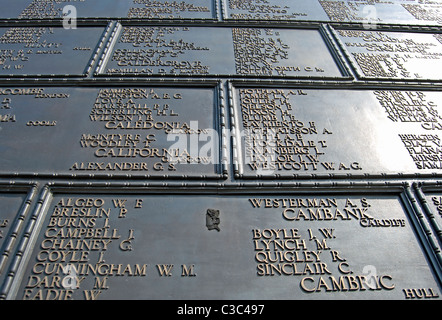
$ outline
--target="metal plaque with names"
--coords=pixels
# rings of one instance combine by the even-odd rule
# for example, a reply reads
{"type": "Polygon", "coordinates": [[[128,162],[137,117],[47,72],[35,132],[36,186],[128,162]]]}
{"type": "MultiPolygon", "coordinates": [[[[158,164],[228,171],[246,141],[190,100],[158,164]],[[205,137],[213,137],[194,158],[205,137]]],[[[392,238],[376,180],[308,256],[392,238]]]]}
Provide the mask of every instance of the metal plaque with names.
{"type": "Polygon", "coordinates": [[[92,61],[105,30],[103,27],[85,27],[74,29],[65,29],[60,26],[54,27],[36,26],[34,27],[22,27],[0,28],[0,77],[21,76],[85,76],[91,69],[92,61]]]}
{"type": "Polygon", "coordinates": [[[203,315],[207,318],[228,313],[275,315],[268,300],[282,301],[301,300],[442,300],[442,0],[0,0],[0,300],[153,300],[155,308],[168,299],[162,315],[203,315]],[[223,301],[201,308],[199,301],[223,301]],[[243,304],[241,299],[258,303],[243,304]]]}
{"type": "Polygon", "coordinates": [[[265,1],[255,0],[240,1],[236,0],[223,0],[225,8],[225,19],[240,20],[262,20],[279,21],[290,20],[327,21],[328,18],[318,1],[310,1],[296,0],[292,1],[276,0],[265,1]]]}
{"type": "Polygon", "coordinates": [[[439,1],[406,1],[402,0],[384,1],[358,0],[318,0],[323,9],[331,21],[342,22],[356,22],[363,23],[365,28],[375,28],[378,23],[403,24],[428,25],[440,25],[442,22],[442,3],[439,1]]]}
{"type": "Polygon", "coordinates": [[[236,142],[239,149],[237,163],[238,176],[245,177],[291,178],[295,176],[310,176],[318,174],[373,175],[396,173],[406,174],[439,172],[442,167],[442,154],[440,129],[442,129],[441,98],[440,92],[377,90],[373,91],[357,90],[322,90],[291,88],[238,87],[234,89],[235,128],[236,142]]]}
{"type": "Polygon", "coordinates": [[[219,0],[200,0],[171,1],[161,0],[121,0],[113,2],[102,0],[89,0],[65,2],[32,0],[16,0],[12,3],[7,0],[2,0],[3,9],[0,14],[0,18],[34,20],[38,19],[87,18],[149,19],[157,20],[180,19],[192,19],[213,20],[218,18],[218,7],[222,6],[224,19],[231,20],[304,21],[363,22],[369,28],[373,27],[378,23],[386,23],[428,25],[440,25],[442,21],[442,3],[434,1],[427,1],[423,2],[398,0],[392,1],[348,0],[316,0],[308,1],[296,0],[288,3],[281,0],[269,0],[265,1],[257,0],[219,0]]]}
{"type": "Polygon", "coordinates": [[[216,75],[227,76],[289,77],[328,78],[338,78],[343,76],[321,33],[316,29],[288,29],[256,28],[166,27],[154,26],[150,27],[120,26],[113,48],[104,55],[98,71],[98,75],[134,76],[212,76],[216,75]]]}
{"type": "Polygon", "coordinates": [[[355,30],[348,30],[340,29],[335,32],[351,63],[360,78],[374,80],[381,80],[442,81],[442,35],[438,33],[389,32],[381,31],[355,30]]]}
{"type": "Polygon", "coordinates": [[[240,20],[293,21],[299,20],[308,21],[358,22],[363,24],[368,28],[374,28],[378,23],[429,25],[427,24],[438,25],[442,23],[442,3],[434,1],[406,1],[402,0],[386,1],[356,0],[319,0],[307,1],[297,0],[288,2],[280,0],[270,0],[266,1],[256,0],[239,1],[237,0],[223,0],[225,9],[224,12],[225,19],[240,20]]]}
{"type": "Polygon", "coordinates": [[[100,0],[64,1],[17,0],[13,2],[6,0],[1,0],[0,4],[7,8],[0,13],[0,18],[9,18],[28,19],[35,20],[40,19],[103,18],[107,18],[111,17],[116,18],[141,19],[212,19],[216,18],[216,8],[213,0],[192,0],[178,1],[156,0],[120,0],[116,1],[100,0]]]}
{"type": "Polygon", "coordinates": [[[2,104],[0,111],[0,128],[2,160],[0,164],[0,173],[15,173],[66,174],[70,175],[85,174],[160,176],[215,176],[219,171],[221,151],[221,136],[218,129],[221,123],[217,92],[215,85],[203,87],[134,87],[76,88],[62,87],[0,88],[2,104]]]}
{"type": "Polygon", "coordinates": [[[336,299],[408,299],[424,291],[427,298],[440,299],[441,295],[432,266],[427,260],[416,237],[414,221],[410,218],[407,205],[402,201],[399,189],[385,190],[375,194],[365,193],[361,195],[348,189],[346,194],[329,192],[323,194],[311,192],[298,195],[289,193],[269,195],[261,192],[234,194],[196,194],[127,194],[110,190],[104,193],[89,187],[87,193],[77,193],[74,186],[71,193],[62,188],[41,199],[45,208],[38,212],[40,224],[35,227],[29,242],[35,245],[22,256],[16,256],[20,264],[15,277],[23,281],[14,281],[7,292],[10,298],[33,300],[157,299],[163,297],[171,299],[329,299],[331,294],[336,299]],[[207,228],[207,213],[216,213],[216,228],[207,228]]]}

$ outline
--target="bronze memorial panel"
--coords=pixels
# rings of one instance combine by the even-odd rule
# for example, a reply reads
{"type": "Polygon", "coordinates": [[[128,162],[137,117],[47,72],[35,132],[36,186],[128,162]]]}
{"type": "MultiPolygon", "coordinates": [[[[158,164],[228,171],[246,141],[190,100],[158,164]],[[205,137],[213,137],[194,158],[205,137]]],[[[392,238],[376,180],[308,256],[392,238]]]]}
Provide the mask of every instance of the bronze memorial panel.
{"type": "Polygon", "coordinates": [[[440,71],[442,68],[442,37],[441,33],[395,32],[360,30],[348,30],[341,29],[334,31],[352,64],[361,79],[382,80],[441,81],[442,77],[440,71]]]}
{"type": "MultiPolygon", "coordinates": [[[[318,318],[351,310],[317,300],[441,300],[442,289],[442,0],[0,0],[0,300],[154,300],[152,309],[143,302],[144,314],[170,319],[191,316],[256,315],[278,319],[305,309],[318,318]],[[288,301],[288,309],[272,308],[288,301]],[[303,300],[300,309],[290,300],[303,300]]],[[[396,306],[368,311],[384,316],[396,306]]],[[[100,318],[115,308],[95,308],[100,318]]]]}
{"type": "Polygon", "coordinates": [[[196,87],[127,87],[77,88],[63,87],[1,88],[2,109],[0,109],[1,121],[1,134],[9,138],[0,142],[2,157],[0,165],[0,173],[27,173],[75,175],[79,174],[151,176],[215,176],[219,173],[221,136],[218,131],[222,122],[216,84],[196,87]]]}
{"type": "Polygon", "coordinates": [[[362,22],[367,29],[374,28],[378,23],[426,25],[430,24],[437,25],[442,23],[442,3],[439,1],[417,1],[397,0],[389,1],[355,0],[318,0],[318,1],[331,21],[344,22],[362,22]]]}
{"type": "Polygon", "coordinates": [[[211,76],[215,75],[228,76],[265,76],[322,78],[326,77],[339,78],[342,74],[318,29],[311,29],[236,28],[204,27],[161,27],[157,26],[147,27],[121,26],[115,40],[114,48],[105,54],[97,74],[109,75],[146,76],[211,76]]]}
{"type": "Polygon", "coordinates": [[[374,28],[378,23],[429,25],[427,24],[437,25],[442,23],[442,3],[435,1],[409,1],[403,0],[383,1],[361,0],[313,0],[309,1],[297,0],[288,1],[278,0],[223,0],[225,19],[254,21],[252,20],[281,21],[321,21],[344,22],[354,22],[363,23],[366,28],[374,28]]]}
{"type": "Polygon", "coordinates": [[[408,1],[404,0],[384,1],[356,0],[314,0],[310,1],[294,0],[289,2],[281,0],[192,0],[178,1],[156,0],[120,0],[116,1],[100,0],[67,1],[44,0],[13,0],[15,1],[2,0],[3,9],[0,14],[0,18],[13,19],[58,19],[73,16],[80,18],[105,18],[148,19],[196,19],[213,20],[218,18],[218,8],[222,6],[224,19],[239,20],[295,21],[299,20],[308,21],[359,22],[366,23],[368,27],[372,27],[377,23],[408,24],[420,25],[425,24],[440,25],[442,21],[442,4],[437,1],[408,1]]]}
{"type": "Polygon", "coordinates": [[[117,0],[119,1],[99,0],[64,1],[48,0],[43,1],[37,0],[14,0],[12,4],[10,0],[1,0],[0,4],[7,8],[0,13],[0,17],[9,18],[29,19],[33,20],[38,19],[59,19],[64,17],[71,18],[107,18],[111,17],[116,18],[141,19],[212,19],[216,18],[216,9],[214,0],[182,0],[178,1],[158,0],[117,0]]]}
{"type": "Polygon", "coordinates": [[[105,30],[103,27],[85,27],[66,30],[59,25],[55,27],[36,26],[34,27],[22,27],[0,28],[0,76],[81,76],[86,75],[90,70],[92,61],[105,30]]]}
{"type": "Polygon", "coordinates": [[[251,0],[244,1],[236,0],[223,0],[225,7],[225,19],[242,20],[272,20],[276,21],[287,20],[328,20],[327,16],[317,1],[294,0],[290,1],[278,0],[267,0],[269,1],[251,0]]]}
{"type": "Polygon", "coordinates": [[[442,129],[442,95],[438,92],[383,90],[331,90],[287,88],[238,87],[234,89],[235,128],[231,131],[235,134],[238,148],[237,172],[240,177],[277,177],[311,176],[316,174],[373,175],[388,173],[411,174],[415,172],[424,173],[439,172],[442,167],[442,154],[440,130],[442,129]]]}
{"type": "Polygon", "coordinates": [[[174,299],[325,299],[332,294],[334,299],[409,299],[418,292],[424,291],[431,298],[440,298],[437,282],[414,231],[414,223],[402,198],[400,189],[366,190],[348,189],[344,192],[270,193],[210,194],[210,190],[197,190],[190,194],[169,193],[155,194],[126,193],[100,192],[89,188],[87,193],[68,192],[63,188],[43,199],[43,208],[38,214],[42,224],[36,225],[30,240],[34,245],[21,259],[23,273],[16,276],[23,279],[11,285],[9,296],[20,299],[157,299],[163,297],[174,299]]]}

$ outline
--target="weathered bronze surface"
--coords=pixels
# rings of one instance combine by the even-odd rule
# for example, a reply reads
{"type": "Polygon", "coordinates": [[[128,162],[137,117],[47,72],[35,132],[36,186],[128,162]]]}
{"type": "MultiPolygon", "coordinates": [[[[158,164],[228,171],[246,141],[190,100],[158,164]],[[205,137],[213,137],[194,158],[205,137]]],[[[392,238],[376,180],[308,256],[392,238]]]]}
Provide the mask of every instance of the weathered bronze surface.
{"type": "Polygon", "coordinates": [[[76,16],[80,18],[110,18],[149,19],[214,19],[216,16],[215,2],[211,0],[186,0],[184,1],[146,0],[135,1],[131,0],[121,0],[113,2],[102,0],[93,0],[75,1],[70,3],[54,1],[24,0],[20,0],[14,1],[11,5],[10,1],[2,0],[0,4],[5,5],[8,10],[2,11],[1,18],[8,18],[31,19],[58,19],[68,15],[73,15],[75,10],[76,16]]]}
{"type": "Polygon", "coordinates": [[[372,28],[374,24],[378,23],[426,25],[427,24],[441,24],[442,22],[440,14],[441,4],[439,1],[406,1],[398,0],[388,1],[348,0],[344,1],[334,0],[318,0],[324,10],[331,21],[346,22],[363,22],[367,28],[372,28]]]}
{"type": "Polygon", "coordinates": [[[388,32],[357,30],[337,30],[336,32],[353,66],[355,66],[360,77],[364,79],[415,80],[429,79],[430,80],[441,80],[441,74],[439,71],[442,67],[441,59],[442,53],[442,39],[440,34],[422,33],[388,32]]]}
{"type": "Polygon", "coordinates": [[[143,87],[131,87],[73,88],[69,87],[13,88],[1,88],[3,101],[8,103],[8,109],[2,110],[1,133],[11,138],[3,140],[0,146],[3,160],[0,165],[2,172],[53,174],[102,174],[153,176],[215,176],[220,173],[221,158],[219,122],[219,106],[216,102],[218,95],[216,87],[163,87],[145,86],[143,87]],[[28,109],[32,104],[32,112],[28,109]]]}
{"type": "Polygon", "coordinates": [[[44,221],[35,242],[25,274],[17,293],[19,299],[62,298],[137,299],[140,295],[148,299],[157,299],[161,297],[201,299],[268,299],[270,293],[273,299],[301,298],[308,299],[323,299],[332,294],[345,298],[377,298],[403,299],[404,295],[411,295],[416,283],[427,289],[428,294],[438,295],[437,285],[413,232],[413,224],[398,194],[391,190],[375,195],[368,193],[361,195],[349,189],[347,194],[321,193],[271,195],[254,193],[212,195],[166,194],[161,195],[139,194],[85,194],[58,192],[44,202],[49,206],[47,211],[38,213],[44,221]],[[222,227],[220,232],[212,233],[204,227],[206,210],[215,204],[222,210],[222,227]],[[210,289],[221,284],[224,289],[220,292],[210,289]],[[185,208],[185,214],[174,208],[185,208]]]}
{"type": "Polygon", "coordinates": [[[273,20],[277,21],[284,20],[319,20],[326,21],[328,18],[318,1],[307,1],[297,0],[288,2],[280,0],[266,1],[246,1],[226,0],[226,19],[241,20],[273,20]]]}
{"type": "Polygon", "coordinates": [[[323,38],[318,30],[293,30],[264,28],[223,28],[175,27],[171,28],[163,27],[130,27],[121,27],[113,50],[107,53],[108,63],[100,68],[100,73],[109,75],[168,76],[195,76],[222,75],[305,77],[341,77],[342,75],[323,38]]]}
{"type": "Polygon", "coordinates": [[[245,0],[189,0],[181,1],[147,0],[138,1],[130,0],[122,0],[115,2],[111,2],[103,0],[91,0],[77,1],[70,3],[51,1],[27,0],[16,0],[12,3],[7,0],[0,1],[4,8],[0,14],[3,19],[59,19],[73,14],[72,8],[79,18],[117,18],[167,20],[173,19],[180,20],[184,19],[213,20],[221,16],[227,20],[239,20],[252,21],[256,20],[273,21],[303,21],[362,22],[370,26],[376,23],[405,24],[423,25],[430,24],[441,24],[440,12],[442,5],[437,1],[412,1],[396,0],[392,1],[346,0],[315,0],[309,1],[295,0],[288,2],[280,0],[245,0]],[[67,4],[74,7],[65,8],[67,4]]]}
{"type": "Polygon", "coordinates": [[[270,87],[257,88],[239,87],[234,89],[235,123],[238,123],[237,138],[240,157],[238,159],[238,174],[249,177],[253,176],[282,177],[292,178],[298,176],[317,174],[340,174],[357,175],[389,173],[438,172],[441,168],[440,130],[442,129],[442,120],[438,111],[441,95],[435,92],[379,90],[315,90],[281,87],[270,87]]]}
{"type": "Polygon", "coordinates": [[[0,59],[1,63],[0,72],[0,76],[37,76],[41,75],[50,76],[82,76],[90,72],[91,61],[97,49],[97,45],[101,39],[104,31],[104,27],[91,27],[66,30],[58,25],[54,27],[22,27],[0,28],[0,49],[1,54],[0,59]]]}
{"type": "Polygon", "coordinates": [[[314,0],[310,1],[254,0],[187,0],[57,1],[0,1],[0,290],[0,300],[92,300],[96,299],[257,300],[434,300],[442,298],[442,63],[441,2],[433,1],[314,0]]]}

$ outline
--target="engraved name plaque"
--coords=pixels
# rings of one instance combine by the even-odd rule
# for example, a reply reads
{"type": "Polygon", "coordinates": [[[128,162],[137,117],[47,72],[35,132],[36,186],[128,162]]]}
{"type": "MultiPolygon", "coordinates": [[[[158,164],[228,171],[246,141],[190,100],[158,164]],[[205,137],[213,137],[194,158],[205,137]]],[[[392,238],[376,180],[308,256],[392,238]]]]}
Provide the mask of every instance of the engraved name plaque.
{"type": "Polygon", "coordinates": [[[120,28],[113,50],[104,55],[98,74],[108,75],[167,76],[207,76],[212,75],[298,77],[318,78],[331,77],[343,77],[322,36],[318,30],[298,30],[249,28],[149,27],[135,27],[131,26],[120,28]]]}
{"type": "Polygon", "coordinates": [[[326,15],[317,1],[291,0],[293,1],[275,0],[264,1],[258,0],[249,0],[245,1],[237,0],[223,0],[225,4],[225,13],[226,19],[241,20],[272,20],[276,21],[287,20],[328,20],[326,15]]]}
{"type": "Polygon", "coordinates": [[[415,172],[426,173],[437,172],[442,168],[441,129],[441,95],[435,92],[398,91],[382,90],[371,91],[317,90],[290,88],[273,88],[239,87],[234,89],[235,123],[240,124],[234,128],[238,148],[237,171],[238,177],[292,178],[319,174],[332,175],[372,175],[402,173],[411,174],[415,172]]]}
{"type": "Polygon", "coordinates": [[[406,1],[402,0],[388,1],[356,0],[314,0],[310,1],[294,0],[290,1],[276,0],[223,0],[225,7],[224,14],[226,19],[241,20],[290,21],[302,20],[313,21],[353,22],[362,23],[369,29],[374,28],[378,23],[429,25],[427,24],[437,25],[442,23],[442,3],[435,1],[406,1]]]}
{"type": "Polygon", "coordinates": [[[313,21],[361,22],[372,28],[377,23],[429,25],[437,25],[442,23],[442,3],[435,1],[406,1],[402,0],[388,1],[353,0],[313,0],[309,1],[293,0],[289,2],[281,0],[192,0],[178,1],[156,0],[120,0],[115,2],[106,0],[61,1],[51,0],[17,0],[13,1],[1,0],[2,10],[0,17],[10,19],[14,18],[31,20],[42,19],[58,19],[66,17],[91,18],[101,18],[154,19],[168,20],[173,19],[195,19],[212,20],[218,17],[218,6],[223,8],[224,19],[239,20],[294,21],[298,20],[313,21]]]}
{"type": "Polygon", "coordinates": [[[59,27],[22,27],[0,28],[0,76],[82,76],[86,74],[90,71],[92,60],[104,31],[104,27],[88,27],[69,30],[59,27]]]}
{"type": "Polygon", "coordinates": [[[13,4],[8,0],[1,0],[0,4],[8,9],[0,14],[1,17],[10,18],[29,19],[33,20],[38,19],[83,18],[105,18],[112,17],[116,18],[143,19],[213,19],[217,16],[213,0],[187,0],[183,1],[151,0],[120,0],[116,1],[100,0],[64,1],[47,0],[43,1],[37,0],[15,0],[13,4]]]}
{"type": "Polygon", "coordinates": [[[187,0],[183,1],[153,0],[143,0],[139,1],[130,1],[130,7],[127,11],[127,18],[134,19],[140,18],[141,19],[212,19],[216,18],[217,12],[214,4],[215,0],[187,0]]]}
{"type": "Polygon", "coordinates": [[[318,1],[331,21],[346,22],[359,22],[364,24],[367,29],[375,28],[376,24],[380,23],[403,24],[423,24],[427,25],[430,24],[437,25],[442,23],[442,4],[437,1],[405,1],[401,0],[389,1],[353,0],[318,0],[318,1]]]}
{"type": "MultiPolygon", "coordinates": [[[[143,314],[161,314],[164,319],[190,316],[259,315],[281,319],[301,310],[325,311],[324,317],[348,309],[329,307],[317,300],[442,300],[442,0],[0,0],[0,300],[153,300],[151,310],[143,303],[143,314]],[[286,311],[262,300],[288,301],[286,311]],[[304,300],[298,309],[291,300],[304,300]],[[306,300],[314,300],[312,309],[305,305],[306,300]]],[[[97,308],[99,318],[114,308],[97,308]]]]}
{"type": "Polygon", "coordinates": [[[215,176],[219,172],[220,160],[220,136],[217,129],[220,123],[216,89],[214,85],[203,87],[151,87],[57,88],[52,87],[36,88],[1,88],[2,109],[0,109],[1,120],[0,124],[2,140],[0,146],[2,157],[0,171],[5,172],[76,175],[77,174],[105,174],[151,176],[215,176]]]}
{"type": "Polygon", "coordinates": [[[335,299],[404,299],[414,294],[415,288],[424,288],[431,298],[441,298],[430,264],[426,261],[414,232],[414,223],[398,189],[385,190],[375,194],[358,194],[356,190],[336,194],[332,192],[297,195],[288,193],[269,196],[261,193],[191,195],[187,194],[142,194],[102,193],[89,189],[87,194],[78,193],[74,192],[57,191],[43,200],[47,209],[40,212],[41,225],[36,226],[30,241],[36,245],[21,258],[23,282],[12,285],[9,294],[17,298],[29,300],[52,299],[155,299],[166,296],[173,299],[323,299],[333,294],[335,299]],[[219,231],[206,229],[206,213],[215,203],[222,216],[219,231]]]}
{"type": "Polygon", "coordinates": [[[442,80],[442,42],[440,34],[373,31],[359,30],[336,30],[336,34],[345,50],[347,55],[360,78],[376,80],[384,79],[395,80],[442,80]]]}

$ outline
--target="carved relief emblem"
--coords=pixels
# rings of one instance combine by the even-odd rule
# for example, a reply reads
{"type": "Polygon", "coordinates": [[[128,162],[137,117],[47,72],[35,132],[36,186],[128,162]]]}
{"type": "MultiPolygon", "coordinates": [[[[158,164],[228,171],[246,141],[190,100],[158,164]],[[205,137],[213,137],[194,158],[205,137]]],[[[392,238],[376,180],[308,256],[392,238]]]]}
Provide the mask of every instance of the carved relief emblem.
{"type": "Polygon", "coordinates": [[[220,221],[220,217],[219,219],[220,211],[218,210],[212,209],[208,209],[206,215],[206,225],[209,231],[210,230],[217,230],[219,233],[220,229],[219,227],[220,221]]]}

